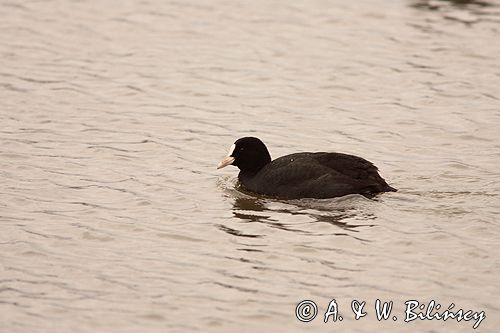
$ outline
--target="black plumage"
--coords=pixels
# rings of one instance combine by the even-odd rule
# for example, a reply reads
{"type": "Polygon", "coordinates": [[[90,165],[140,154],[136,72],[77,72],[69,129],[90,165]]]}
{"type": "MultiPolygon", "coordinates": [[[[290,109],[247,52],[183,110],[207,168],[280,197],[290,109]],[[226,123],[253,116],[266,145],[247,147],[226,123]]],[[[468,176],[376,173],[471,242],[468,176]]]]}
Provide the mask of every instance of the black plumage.
{"type": "Polygon", "coordinates": [[[257,138],[251,137],[243,137],[234,143],[228,156],[219,164],[218,169],[231,164],[238,167],[240,171],[238,178],[243,188],[248,191],[275,197],[288,199],[309,198],[329,198],[343,196],[349,194],[355,194],[372,195],[380,192],[397,191],[393,187],[389,186],[379,174],[377,167],[370,162],[360,157],[341,153],[318,152],[314,153],[307,152],[290,154],[276,159],[272,161],[269,153],[263,142],[257,138]]]}

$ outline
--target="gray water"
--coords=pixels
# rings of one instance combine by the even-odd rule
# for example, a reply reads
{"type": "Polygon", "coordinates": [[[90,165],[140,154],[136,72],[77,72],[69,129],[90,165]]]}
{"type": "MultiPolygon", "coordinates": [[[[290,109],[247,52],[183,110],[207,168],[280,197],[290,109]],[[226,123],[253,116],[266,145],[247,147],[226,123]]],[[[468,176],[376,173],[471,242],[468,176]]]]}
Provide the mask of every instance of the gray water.
{"type": "Polygon", "coordinates": [[[476,332],[496,332],[500,324],[499,186],[500,139],[500,3],[491,1],[189,1],[4,1],[0,2],[0,332],[257,332],[335,332],[472,332],[474,321],[416,320],[405,324],[405,300],[437,301],[445,309],[483,311],[486,315],[476,332]],[[280,201],[252,196],[237,191],[237,168],[214,169],[236,138],[256,135],[266,143],[273,158],[300,151],[336,151],[359,155],[377,164],[383,177],[400,191],[368,199],[358,195],[329,200],[280,201]],[[306,324],[295,318],[296,304],[305,299],[316,302],[319,315],[306,324]],[[374,311],[375,300],[394,301],[395,320],[378,321],[374,311]],[[324,314],[331,299],[335,299],[344,321],[323,323],[324,314]],[[355,321],[350,301],[366,301],[367,316],[355,321]]]}

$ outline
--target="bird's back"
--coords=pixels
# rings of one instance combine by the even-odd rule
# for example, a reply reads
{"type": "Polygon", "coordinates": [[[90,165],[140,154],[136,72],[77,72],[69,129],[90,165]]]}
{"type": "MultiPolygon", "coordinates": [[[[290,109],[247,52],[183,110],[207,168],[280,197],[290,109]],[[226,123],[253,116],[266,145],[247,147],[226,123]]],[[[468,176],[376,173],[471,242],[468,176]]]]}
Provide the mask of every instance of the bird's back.
{"type": "Polygon", "coordinates": [[[354,193],[367,194],[389,191],[394,191],[379,174],[377,168],[370,162],[362,158],[348,154],[319,152],[317,153],[299,153],[283,156],[266,165],[257,174],[248,174],[240,173],[239,178],[241,183],[247,190],[272,196],[284,198],[328,198],[341,196],[354,193]]]}

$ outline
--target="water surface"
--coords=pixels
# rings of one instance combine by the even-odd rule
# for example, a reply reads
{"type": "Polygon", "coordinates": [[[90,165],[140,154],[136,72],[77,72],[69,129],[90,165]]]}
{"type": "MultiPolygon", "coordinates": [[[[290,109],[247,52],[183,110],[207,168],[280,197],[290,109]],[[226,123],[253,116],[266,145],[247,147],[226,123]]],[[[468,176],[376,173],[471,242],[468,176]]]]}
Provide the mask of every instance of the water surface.
{"type": "Polygon", "coordinates": [[[253,332],[257,331],[320,332],[339,330],[362,332],[472,332],[473,322],[416,321],[404,324],[404,301],[413,299],[487,313],[479,332],[495,332],[500,323],[499,205],[500,119],[500,3],[491,1],[219,1],[4,1],[0,3],[0,124],[0,332],[253,332]],[[375,163],[389,183],[400,190],[369,199],[356,195],[330,200],[281,201],[251,196],[236,190],[236,168],[214,169],[236,138],[248,135],[259,136],[268,146],[273,157],[300,151],[337,151],[359,155],[375,163]],[[309,324],[295,319],[295,305],[304,298],[316,301],[320,314],[309,324]],[[393,301],[398,321],[378,322],[372,310],[375,300],[393,301]],[[331,298],[338,301],[344,321],[324,324],[322,316],[331,298]],[[368,316],[356,322],[349,307],[352,299],[367,301],[368,316]]]}

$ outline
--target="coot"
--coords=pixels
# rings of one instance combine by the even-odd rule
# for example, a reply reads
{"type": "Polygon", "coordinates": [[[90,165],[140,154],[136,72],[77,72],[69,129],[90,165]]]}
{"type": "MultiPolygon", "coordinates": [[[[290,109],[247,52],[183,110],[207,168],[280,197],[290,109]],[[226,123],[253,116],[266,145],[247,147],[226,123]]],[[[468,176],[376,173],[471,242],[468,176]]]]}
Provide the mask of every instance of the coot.
{"type": "Polygon", "coordinates": [[[379,174],[377,167],[370,162],[360,157],[341,153],[312,152],[295,153],[272,160],[267,148],[260,139],[253,137],[244,137],[239,139],[231,146],[228,156],[219,163],[217,169],[230,165],[237,166],[240,170],[238,178],[243,188],[248,191],[284,199],[313,198],[329,198],[343,196],[349,194],[362,194],[368,196],[381,192],[398,191],[389,185],[379,174]]]}

